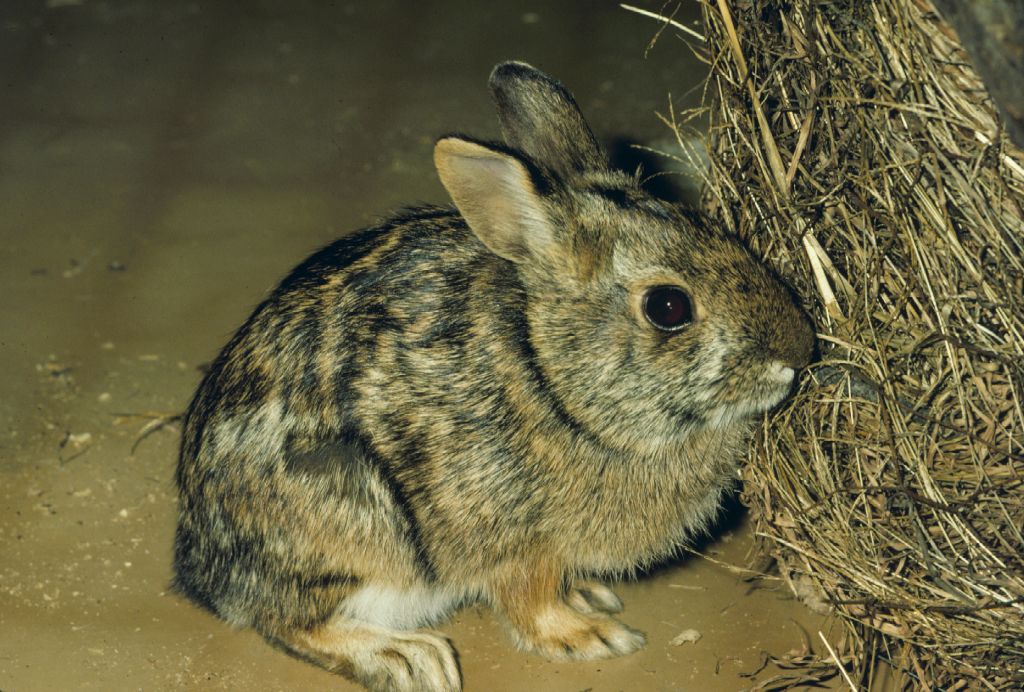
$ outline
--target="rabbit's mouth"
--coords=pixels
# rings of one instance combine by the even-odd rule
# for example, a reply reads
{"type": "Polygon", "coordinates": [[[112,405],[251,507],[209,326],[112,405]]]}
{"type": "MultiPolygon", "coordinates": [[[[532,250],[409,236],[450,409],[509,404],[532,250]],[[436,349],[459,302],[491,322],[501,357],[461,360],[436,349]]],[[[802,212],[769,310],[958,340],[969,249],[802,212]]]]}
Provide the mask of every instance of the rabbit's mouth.
{"type": "Polygon", "coordinates": [[[772,409],[786,399],[792,393],[796,379],[796,369],[782,361],[775,360],[769,363],[762,376],[754,384],[744,398],[751,409],[751,415],[757,415],[772,409]]]}
{"type": "Polygon", "coordinates": [[[769,366],[766,375],[766,390],[770,390],[774,384],[775,398],[765,407],[766,411],[772,409],[793,394],[797,384],[797,369],[781,361],[774,361],[769,366]]]}
{"type": "Polygon", "coordinates": [[[740,421],[753,419],[771,410],[787,399],[792,392],[796,378],[795,369],[780,362],[774,362],[769,365],[764,376],[743,390],[734,390],[728,400],[711,409],[705,417],[706,427],[715,428],[723,427],[740,421]]]}
{"type": "Polygon", "coordinates": [[[796,372],[794,368],[778,361],[774,361],[769,367],[766,380],[777,381],[781,383],[788,389],[794,381],[796,372]]]}

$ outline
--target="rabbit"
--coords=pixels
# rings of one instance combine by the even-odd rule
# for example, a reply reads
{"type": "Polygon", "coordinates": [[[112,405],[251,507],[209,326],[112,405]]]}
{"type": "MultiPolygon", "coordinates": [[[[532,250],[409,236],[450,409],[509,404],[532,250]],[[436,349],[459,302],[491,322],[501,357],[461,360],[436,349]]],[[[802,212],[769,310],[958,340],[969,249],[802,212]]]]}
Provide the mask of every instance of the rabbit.
{"type": "Polygon", "coordinates": [[[272,645],[375,690],[461,690],[456,651],[443,635],[430,629],[465,604],[485,603],[505,620],[518,647],[554,660],[593,660],[630,654],[645,645],[645,636],[615,618],[624,604],[600,579],[631,574],[671,555],[713,520],[759,416],[785,399],[814,351],[814,329],[788,288],[741,243],[699,213],[646,195],[636,176],[613,170],[567,88],[526,63],[509,61],[495,67],[489,78],[504,143],[446,135],[434,145],[435,168],[455,207],[414,207],[320,249],[293,270],[238,330],[207,371],[185,416],[177,477],[179,498],[173,588],[234,626],[255,628],[272,645]]]}

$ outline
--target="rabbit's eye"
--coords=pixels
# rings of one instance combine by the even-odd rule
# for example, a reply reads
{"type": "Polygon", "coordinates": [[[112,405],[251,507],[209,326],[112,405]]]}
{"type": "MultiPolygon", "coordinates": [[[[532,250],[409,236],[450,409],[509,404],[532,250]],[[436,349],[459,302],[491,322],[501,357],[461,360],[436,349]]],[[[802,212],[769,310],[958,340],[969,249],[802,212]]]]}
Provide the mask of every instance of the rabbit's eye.
{"type": "Polygon", "coordinates": [[[681,288],[674,286],[658,286],[649,290],[644,298],[643,309],[646,317],[658,329],[669,331],[675,331],[692,322],[693,318],[692,305],[688,295],[681,288]]]}

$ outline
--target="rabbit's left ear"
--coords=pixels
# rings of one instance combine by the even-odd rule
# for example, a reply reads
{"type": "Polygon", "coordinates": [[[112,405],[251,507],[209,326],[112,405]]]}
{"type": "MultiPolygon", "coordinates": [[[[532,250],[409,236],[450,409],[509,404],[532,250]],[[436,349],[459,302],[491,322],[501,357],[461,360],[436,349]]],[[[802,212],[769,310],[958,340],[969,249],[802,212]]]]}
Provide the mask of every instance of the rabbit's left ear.
{"type": "Polygon", "coordinates": [[[503,137],[509,146],[526,154],[533,162],[551,171],[564,180],[574,175],[590,170],[603,170],[608,168],[607,159],[571,94],[563,85],[526,63],[511,61],[496,65],[490,76],[489,85],[496,105],[503,137]]]}
{"type": "Polygon", "coordinates": [[[495,254],[518,264],[533,256],[542,256],[553,242],[553,233],[545,208],[526,165],[515,156],[487,146],[456,137],[447,137],[436,142],[434,160],[440,179],[473,232],[495,254]]]}

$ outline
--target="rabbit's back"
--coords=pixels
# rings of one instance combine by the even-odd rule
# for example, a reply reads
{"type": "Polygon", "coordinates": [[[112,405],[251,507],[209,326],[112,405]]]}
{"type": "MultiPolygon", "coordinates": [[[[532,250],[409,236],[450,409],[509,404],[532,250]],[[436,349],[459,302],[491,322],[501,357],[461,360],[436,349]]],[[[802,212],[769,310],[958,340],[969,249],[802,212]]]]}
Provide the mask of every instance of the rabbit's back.
{"type": "Polygon", "coordinates": [[[470,283],[487,274],[484,248],[449,209],[424,207],[330,244],[297,267],[254,312],[212,364],[187,412],[178,472],[181,507],[175,554],[175,583],[179,590],[237,624],[283,621],[322,616],[337,606],[339,596],[370,577],[411,584],[432,572],[415,515],[415,463],[424,456],[411,448],[393,464],[376,451],[382,425],[400,428],[425,399],[436,405],[453,386],[462,365],[459,346],[467,328],[450,303],[468,300],[470,283]],[[431,374],[437,387],[427,391],[425,375],[431,374]]]}

